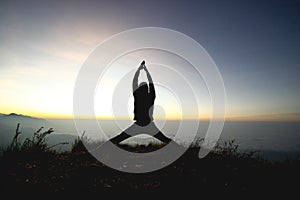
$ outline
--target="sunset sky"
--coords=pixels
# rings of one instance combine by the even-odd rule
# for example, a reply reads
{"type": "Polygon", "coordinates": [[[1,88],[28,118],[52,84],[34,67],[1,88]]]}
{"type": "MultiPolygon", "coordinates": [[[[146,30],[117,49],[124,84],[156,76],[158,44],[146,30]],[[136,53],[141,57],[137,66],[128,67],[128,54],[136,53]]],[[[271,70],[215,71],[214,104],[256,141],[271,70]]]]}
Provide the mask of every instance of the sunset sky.
{"type": "MultiPolygon", "coordinates": [[[[72,117],[73,109],[73,92],[76,78],[82,64],[96,46],[112,35],[129,29],[141,27],[162,27],[172,29],[183,33],[194,39],[204,47],[217,65],[222,76],[226,90],[227,98],[226,110],[228,119],[241,120],[285,120],[300,121],[300,2],[296,1],[220,1],[208,0],[206,1],[55,1],[0,1],[0,113],[17,113],[39,117],[52,118],[72,117]]],[[[203,108],[205,117],[210,111],[203,108]]]]}

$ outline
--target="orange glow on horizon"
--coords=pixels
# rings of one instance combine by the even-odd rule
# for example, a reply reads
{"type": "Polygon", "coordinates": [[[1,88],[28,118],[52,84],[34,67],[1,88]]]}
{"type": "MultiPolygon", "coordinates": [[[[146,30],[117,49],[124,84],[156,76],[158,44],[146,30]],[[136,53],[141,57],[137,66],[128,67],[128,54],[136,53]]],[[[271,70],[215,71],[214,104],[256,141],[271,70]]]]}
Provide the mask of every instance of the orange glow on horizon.
{"type": "MultiPolygon", "coordinates": [[[[52,119],[87,119],[108,120],[133,120],[133,116],[120,116],[116,117],[110,116],[80,116],[74,117],[74,115],[72,114],[65,114],[67,113],[61,114],[55,113],[31,112],[23,110],[24,111],[0,112],[2,114],[6,114],[15,113],[17,114],[30,116],[39,118],[52,119]]],[[[274,114],[258,115],[252,116],[254,115],[231,115],[233,114],[225,116],[225,121],[262,121],[287,122],[300,122],[300,116],[291,114],[289,115],[274,114]]],[[[192,120],[209,121],[211,120],[211,115],[207,113],[208,114],[203,114],[198,117],[200,118],[186,118],[182,119],[182,117],[180,116],[175,116],[161,117],[157,116],[153,118],[156,120],[192,120]]],[[[222,118],[220,118],[216,117],[215,120],[222,120],[222,118]]]]}

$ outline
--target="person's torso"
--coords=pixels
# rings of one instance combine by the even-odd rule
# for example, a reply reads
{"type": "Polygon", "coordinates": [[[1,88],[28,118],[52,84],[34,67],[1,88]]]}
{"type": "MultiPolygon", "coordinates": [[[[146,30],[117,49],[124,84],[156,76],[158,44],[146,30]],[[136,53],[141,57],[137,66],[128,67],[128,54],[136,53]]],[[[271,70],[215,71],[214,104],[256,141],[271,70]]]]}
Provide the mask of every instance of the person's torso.
{"type": "Polygon", "coordinates": [[[153,120],[153,108],[155,97],[155,96],[150,93],[143,95],[137,94],[139,93],[134,93],[134,119],[138,121],[142,121],[149,122],[153,120]]]}

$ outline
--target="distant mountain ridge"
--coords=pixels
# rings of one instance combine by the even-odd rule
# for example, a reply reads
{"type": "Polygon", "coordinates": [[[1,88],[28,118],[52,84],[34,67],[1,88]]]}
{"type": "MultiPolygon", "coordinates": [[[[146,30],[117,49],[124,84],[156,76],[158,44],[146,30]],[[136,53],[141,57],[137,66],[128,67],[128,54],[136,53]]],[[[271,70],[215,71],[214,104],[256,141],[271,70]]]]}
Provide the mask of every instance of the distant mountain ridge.
{"type": "MultiPolygon", "coordinates": [[[[39,128],[43,127],[43,132],[50,128],[54,128],[54,132],[56,127],[46,119],[34,117],[26,115],[13,113],[7,114],[0,113],[0,145],[4,146],[10,144],[15,133],[16,127],[17,129],[17,124],[20,124],[19,131],[21,132],[20,139],[22,142],[27,138],[32,138],[34,132],[38,130],[39,128]]],[[[58,149],[63,150],[70,150],[72,144],[77,137],[77,136],[65,134],[55,134],[55,131],[52,135],[47,136],[47,142],[50,146],[57,144],[61,142],[67,142],[71,145],[57,146],[58,149]]]]}
{"type": "Polygon", "coordinates": [[[33,117],[31,116],[23,115],[21,114],[12,113],[8,114],[0,114],[0,135],[3,134],[5,133],[3,132],[9,132],[13,133],[12,129],[13,130],[15,130],[17,126],[17,124],[20,124],[20,127],[23,132],[28,132],[24,130],[26,129],[29,132],[31,132],[40,128],[41,127],[50,128],[51,125],[46,119],[33,117]]]}
{"type": "Polygon", "coordinates": [[[34,117],[26,115],[19,114],[13,113],[9,113],[11,114],[0,114],[0,125],[4,126],[15,127],[16,127],[19,122],[21,126],[26,127],[38,128],[42,126],[44,127],[48,127],[49,123],[46,119],[34,117]]]}
{"type": "Polygon", "coordinates": [[[17,117],[24,118],[33,119],[40,120],[44,120],[46,119],[34,117],[26,115],[13,113],[7,114],[0,113],[0,117],[17,117]]]}

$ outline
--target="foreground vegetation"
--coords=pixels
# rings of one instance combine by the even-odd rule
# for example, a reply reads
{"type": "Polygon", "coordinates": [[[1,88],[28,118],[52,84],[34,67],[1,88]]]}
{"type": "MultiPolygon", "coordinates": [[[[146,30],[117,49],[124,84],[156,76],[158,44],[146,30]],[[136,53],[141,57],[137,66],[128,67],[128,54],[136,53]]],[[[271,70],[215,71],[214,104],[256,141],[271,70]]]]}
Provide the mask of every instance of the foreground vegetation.
{"type": "MultiPolygon", "coordinates": [[[[198,159],[199,146],[197,143],[188,149],[183,156],[168,166],[160,170],[153,172],[141,174],[134,174],[119,172],[104,165],[88,153],[81,141],[84,138],[79,138],[74,142],[72,150],[68,152],[57,152],[47,145],[45,138],[54,131],[51,129],[44,131],[40,128],[31,139],[26,139],[23,143],[18,140],[20,134],[18,125],[15,135],[11,144],[1,150],[0,164],[1,168],[0,177],[2,192],[10,192],[21,191],[38,193],[55,192],[67,192],[74,193],[74,191],[89,192],[116,191],[145,191],[174,192],[178,191],[183,192],[199,192],[207,194],[234,192],[236,194],[240,192],[245,194],[262,193],[273,194],[278,191],[290,194],[298,189],[297,181],[300,179],[300,164],[299,160],[287,160],[284,162],[271,162],[263,159],[255,152],[243,153],[238,151],[238,147],[232,140],[222,145],[218,145],[209,155],[202,159],[198,159]]],[[[162,147],[164,145],[154,144],[133,146],[125,145],[119,146],[130,151],[138,152],[153,151],[162,147]]],[[[63,142],[56,145],[63,145],[66,143],[63,142]]]]}

